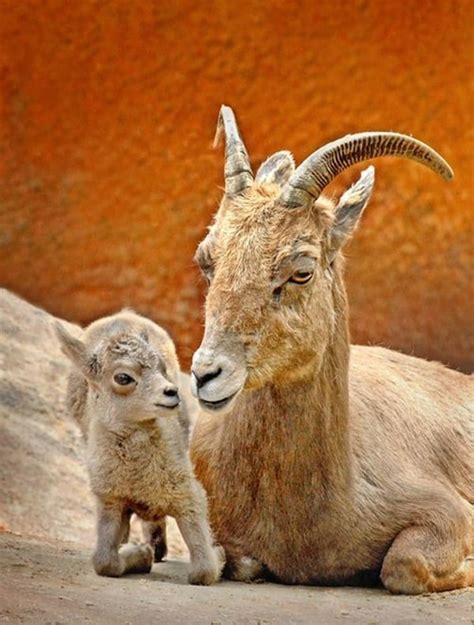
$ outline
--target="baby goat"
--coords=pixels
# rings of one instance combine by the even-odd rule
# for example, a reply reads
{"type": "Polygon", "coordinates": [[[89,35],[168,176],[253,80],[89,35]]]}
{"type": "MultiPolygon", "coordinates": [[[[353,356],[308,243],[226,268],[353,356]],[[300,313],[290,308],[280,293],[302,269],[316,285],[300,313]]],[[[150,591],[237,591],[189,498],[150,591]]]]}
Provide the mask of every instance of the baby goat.
{"type": "MultiPolygon", "coordinates": [[[[68,390],[68,404],[84,435],[87,450],[86,457],[92,491],[96,495],[98,512],[97,545],[92,561],[97,574],[115,577],[129,572],[150,572],[154,554],[151,545],[121,544],[128,540],[130,516],[134,512],[147,523],[145,532],[151,540],[164,526],[164,515],[174,516],[190,552],[191,561],[190,583],[208,585],[218,580],[223,562],[220,547],[214,547],[207,517],[207,501],[204,489],[194,476],[188,453],[188,420],[186,407],[180,406],[178,391],[179,366],[173,342],[164,330],[150,321],[130,311],[125,311],[92,323],[84,332],[80,340],[74,337],[60,324],[56,322],[56,331],[65,354],[71,359],[76,369],[70,376],[68,390]]],[[[155,553],[163,550],[163,545],[157,545],[155,553]]]]}

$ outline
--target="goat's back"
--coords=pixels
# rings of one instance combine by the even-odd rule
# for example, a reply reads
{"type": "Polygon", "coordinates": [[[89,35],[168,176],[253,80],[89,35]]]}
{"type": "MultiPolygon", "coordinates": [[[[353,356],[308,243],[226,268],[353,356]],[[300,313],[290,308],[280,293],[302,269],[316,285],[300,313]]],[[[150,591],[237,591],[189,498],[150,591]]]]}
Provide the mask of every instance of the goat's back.
{"type": "Polygon", "coordinates": [[[402,470],[408,482],[420,479],[435,479],[451,485],[466,499],[474,503],[473,477],[474,473],[474,385],[472,377],[447,368],[438,363],[425,361],[383,348],[354,346],[351,351],[351,359],[349,379],[350,415],[353,443],[361,470],[379,480],[382,473],[388,479],[402,470]]]}

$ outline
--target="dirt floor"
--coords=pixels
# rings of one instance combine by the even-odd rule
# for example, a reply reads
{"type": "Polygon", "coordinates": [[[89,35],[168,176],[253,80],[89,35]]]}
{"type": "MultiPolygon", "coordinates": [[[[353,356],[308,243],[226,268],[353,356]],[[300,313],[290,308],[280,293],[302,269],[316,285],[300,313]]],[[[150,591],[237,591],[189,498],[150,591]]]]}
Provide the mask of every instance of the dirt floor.
{"type": "Polygon", "coordinates": [[[130,576],[119,579],[100,578],[92,570],[89,551],[73,543],[40,540],[3,532],[0,536],[0,624],[70,625],[82,623],[97,625],[143,625],[160,623],[164,625],[299,625],[328,624],[401,625],[417,624],[430,625],[472,625],[474,617],[474,590],[469,590],[418,597],[391,596],[382,589],[294,587],[271,584],[245,584],[225,581],[211,587],[196,587],[186,584],[187,561],[175,559],[155,565],[151,574],[130,576]]]}
{"type": "Polygon", "coordinates": [[[155,565],[151,574],[131,576],[119,579],[99,578],[93,571],[90,560],[94,537],[94,509],[83,460],[83,446],[76,427],[65,410],[64,397],[68,365],[51,330],[52,317],[0,289],[0,624],[71,625],[82,623],[86,625],[278,625],[306,624],[389,625],[474,625],[474,589],[421,597],[394,597],[382,589],[327,588],[222,582],[212,587],[195,587],[187,584],[187,551],[174,522],[170,521],[168,527],[169,561],[155,565]]]}

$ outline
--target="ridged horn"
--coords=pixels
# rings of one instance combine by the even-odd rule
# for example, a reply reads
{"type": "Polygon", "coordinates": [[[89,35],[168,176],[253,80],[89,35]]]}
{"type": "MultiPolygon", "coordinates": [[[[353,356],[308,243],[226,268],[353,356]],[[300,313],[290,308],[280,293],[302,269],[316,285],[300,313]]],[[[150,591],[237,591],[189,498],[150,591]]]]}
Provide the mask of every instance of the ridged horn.
{"type": "Polygon", "coordinates": [[[236,195],[252,185],[254,178],[247,151],[240,135],[233,110],[226,105],[222,105],[219,114],[218,121],[214,143],[215,148],[219,143],[223,132],[225,136],[225,165],[224,169],[225,185],[225,194],[231,196],[236,195]]]}
{"type": "Polygon", "coordinates": [[[370,159],[382,156],[399,156],[414,160],[428,167],[447,180],[451,180],[454,174],[448,163],[431,147],[412,137],[401,134],[389,132],[364,132],[343,137],[320,148],[299,165],[283,190],[280,196],[280,203],[289,208],[296,208],[309,205],[318,198],[324,188],[339,174],[347,168],[357,163],[370,159]]]}

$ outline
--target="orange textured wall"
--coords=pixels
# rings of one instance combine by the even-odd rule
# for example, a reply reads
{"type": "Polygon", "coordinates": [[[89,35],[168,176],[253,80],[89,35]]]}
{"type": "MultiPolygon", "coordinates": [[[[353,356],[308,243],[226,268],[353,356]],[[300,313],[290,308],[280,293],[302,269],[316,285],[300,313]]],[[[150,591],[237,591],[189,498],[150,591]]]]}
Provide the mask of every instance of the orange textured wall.
{"type": "MultiPolygon", "coordinates": [[[[222,154],[211,147],[218,107],[224,102],[234,106],[255,165],[275,149],[289,148],[299,160],[322,143],[347,132],[374,129],[391,129],[411,133],[433,145],[449,160],[456,172],[455,183],[447,184],[419,166],[403,161],[379,160],[376,195],[348,252],[348,280],[353,338],[359,342],[379,343],[467,368],[473,366],[472,301],[472,114],[473,8],[471,1],[430,0],[335,2],[331,0],[212,2],[157,2],[137,0],[2,0],[0,27],[0,283],[58,315],[83,323],[128,304],[161,322],[172,331],[185,362],[201,338],[203,287],[191,257],[216,207],[222,182],[222,154]]],[[[355,171],[340,178],[349,183],[355,171]]]]}

